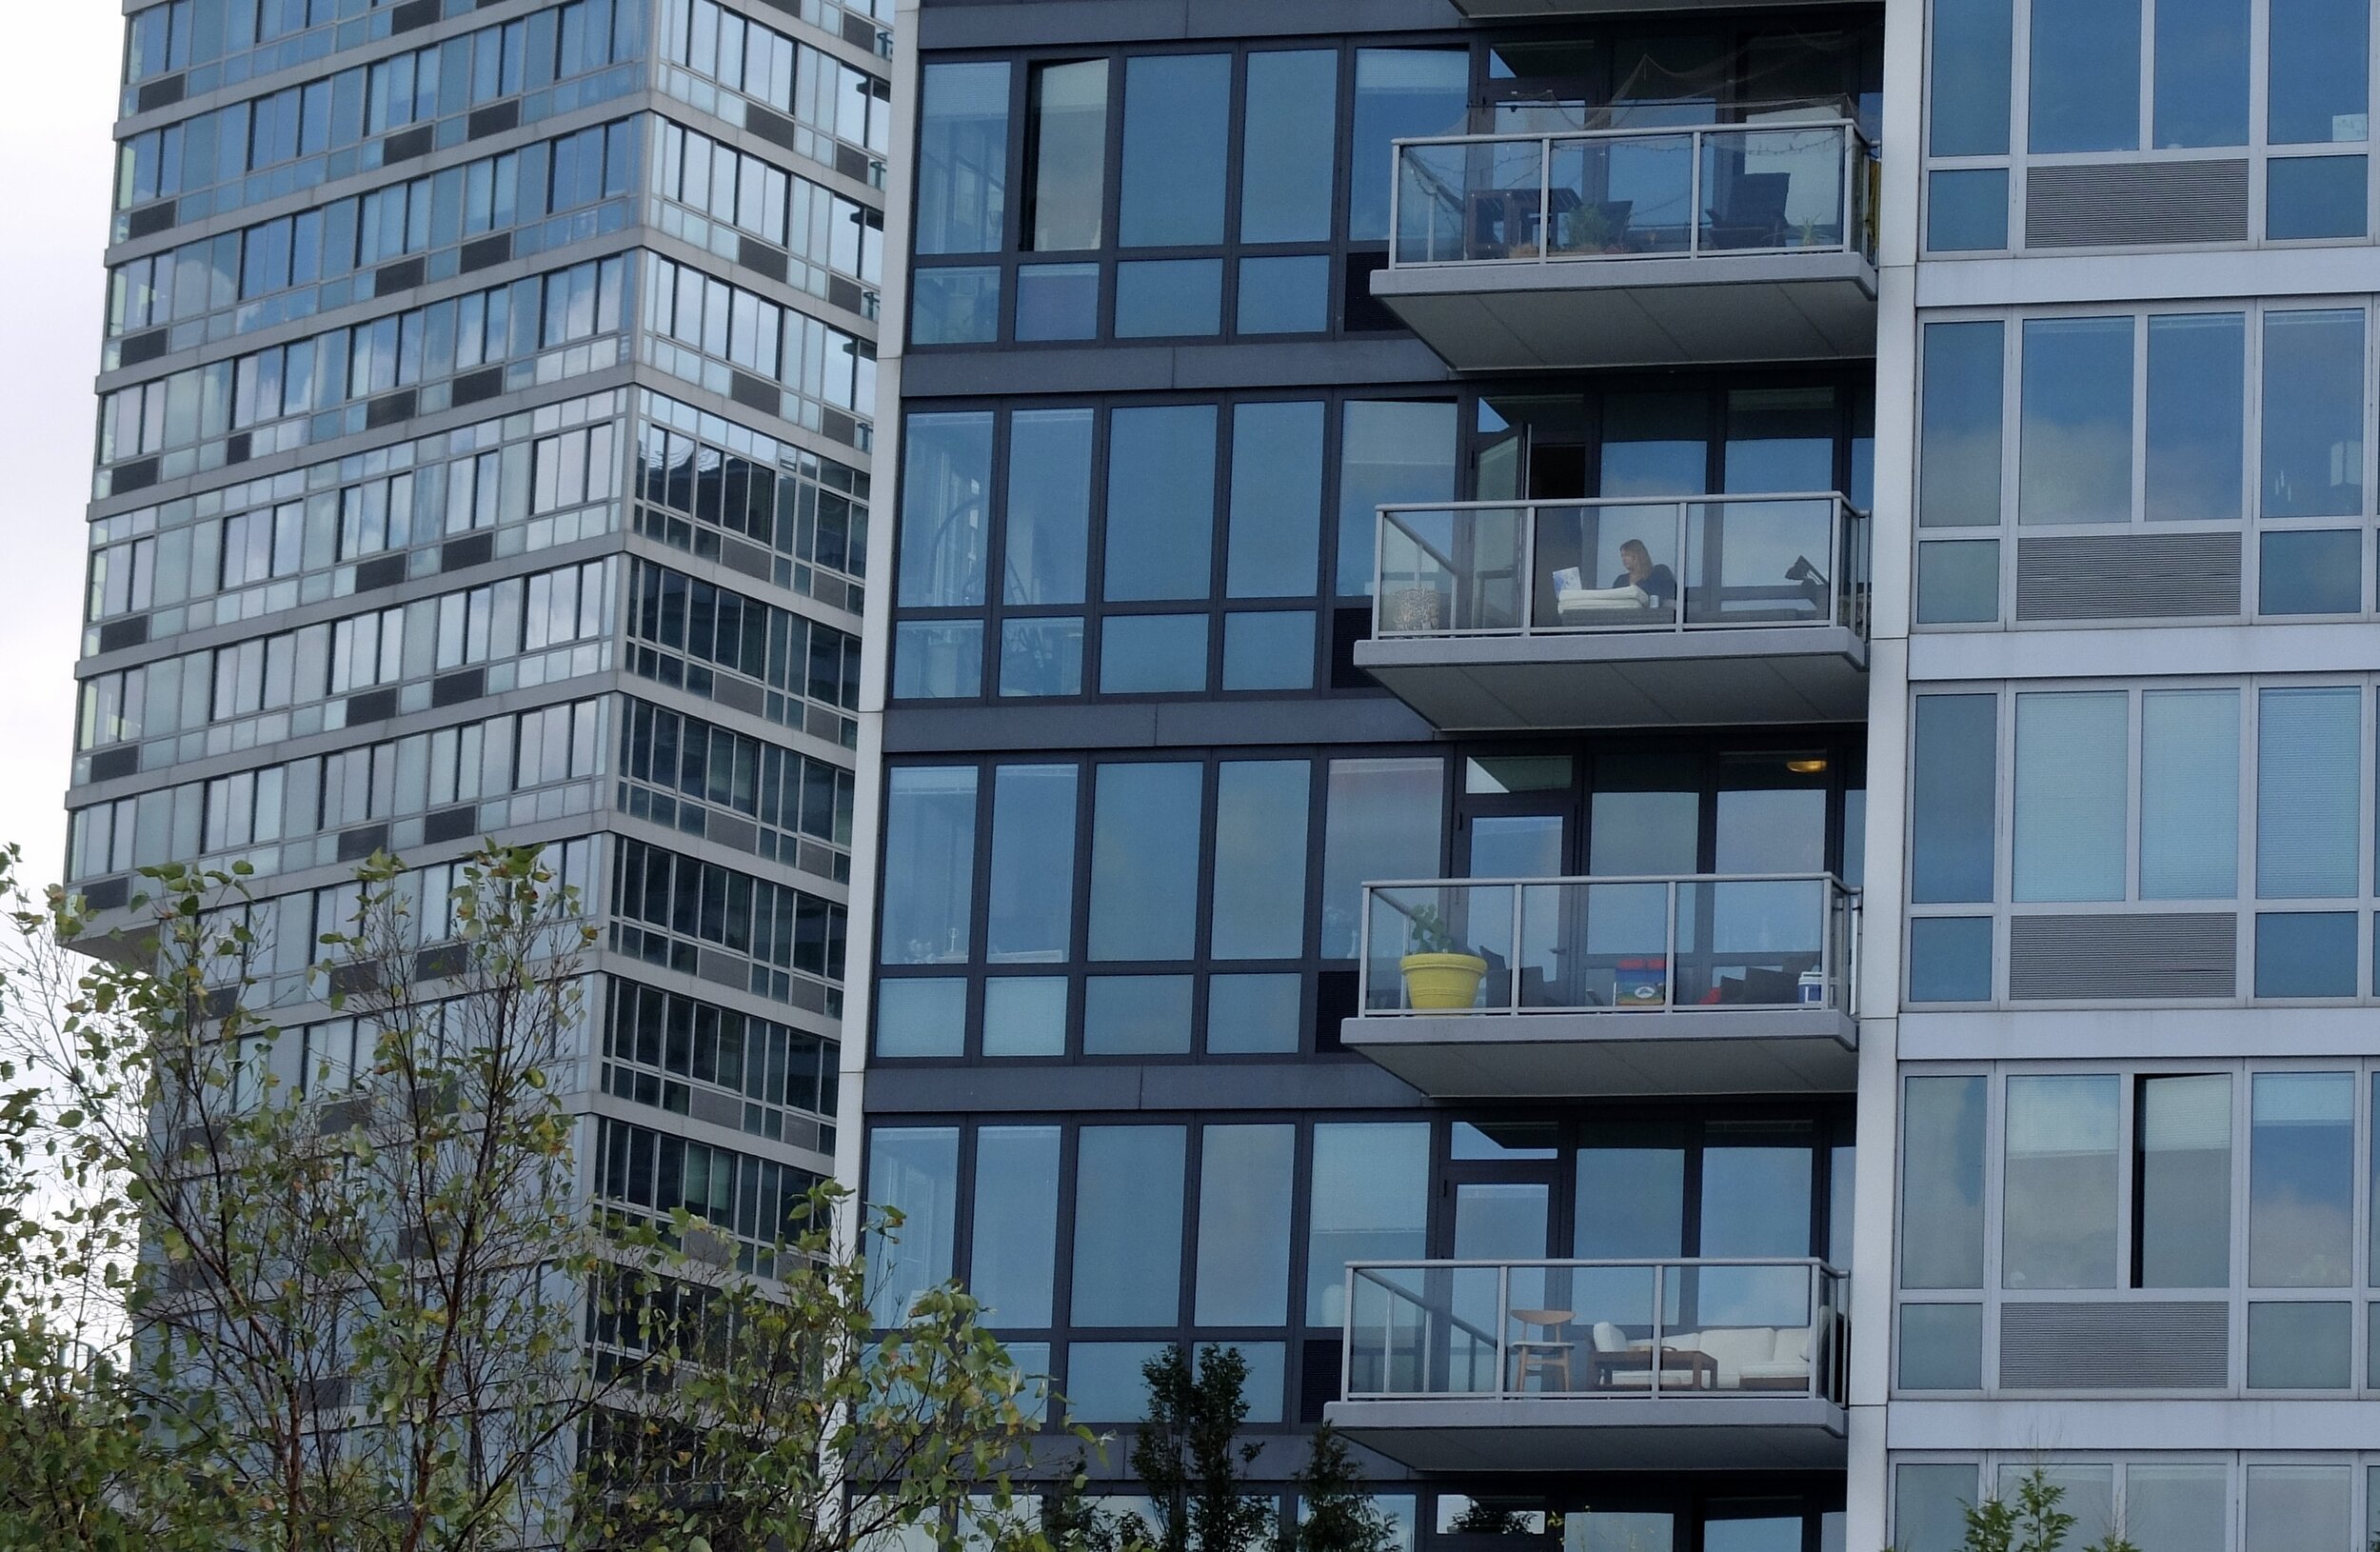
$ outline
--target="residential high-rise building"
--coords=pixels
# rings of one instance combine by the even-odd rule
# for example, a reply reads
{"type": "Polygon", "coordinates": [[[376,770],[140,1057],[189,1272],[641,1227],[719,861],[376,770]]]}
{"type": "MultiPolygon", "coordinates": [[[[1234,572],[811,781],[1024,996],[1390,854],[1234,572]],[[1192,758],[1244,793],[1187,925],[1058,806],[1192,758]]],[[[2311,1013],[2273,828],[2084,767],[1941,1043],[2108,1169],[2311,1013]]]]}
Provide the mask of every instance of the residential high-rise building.
{"type": "Polygon", "coordinates": [[[1257,1491],[1279,1496],[1324,1419],[1356,1441],[1415,1552],[1560,1544],[1568,1552],[1947,1552],[1967,1505],[2044,1469],[2088,1542],[2117,1527],[2148,1552],[2349,1552],[2380,1532],[2380,1336],[2375,1001],[2371,28],[2368,0],[1932,0],[1742,6],[1673,0],[926,0],[899,18],[883,368],[888,503],[863,718],[884,767],[863,781],[854,955],[870,967],[867,1040],[847,1047],[845,1167],[908,1214],[879,1297],[959,1274],[1085,1423],[1130,1428],[1146,1357],[1170,1343],[1231,1344],[1247,1360],[1257,1491]]]}
{"type": "Polygon", "coordinates": [[[249,864],[263,1000],[288,1031],[271,1059],[302,1091],[339,1083],[372,1052],[304,968],[354,913],[356,863],[381,849],[402,856],[430,976],[453,867],[485,838],[545,845],[599,929],[573,1076],[586,1191],[627,1211],[692,1207],[753,1245],[773,1242],[804,1188],[831,1168],[849,874],[889,103],[890,6],[883,0],[171,0],[129,7],[67,878],[117,921],[150,864],[249,864]]]}

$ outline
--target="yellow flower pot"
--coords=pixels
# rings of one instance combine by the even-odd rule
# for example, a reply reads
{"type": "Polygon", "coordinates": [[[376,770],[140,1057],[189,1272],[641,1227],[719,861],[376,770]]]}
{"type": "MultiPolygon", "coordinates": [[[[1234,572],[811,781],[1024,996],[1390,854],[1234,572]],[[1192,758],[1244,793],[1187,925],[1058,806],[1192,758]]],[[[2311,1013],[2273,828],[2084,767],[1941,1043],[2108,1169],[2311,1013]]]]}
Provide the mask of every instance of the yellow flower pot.
{"type": "Polygon", "coordinates": [[[1432,952],[1405,955],[1398,964],[1406,985],[1409,1006],[1416,1009],[1453,1010],[1472,1008],[1488,966],[1484,958],[1465,953],[1432,952]]]}

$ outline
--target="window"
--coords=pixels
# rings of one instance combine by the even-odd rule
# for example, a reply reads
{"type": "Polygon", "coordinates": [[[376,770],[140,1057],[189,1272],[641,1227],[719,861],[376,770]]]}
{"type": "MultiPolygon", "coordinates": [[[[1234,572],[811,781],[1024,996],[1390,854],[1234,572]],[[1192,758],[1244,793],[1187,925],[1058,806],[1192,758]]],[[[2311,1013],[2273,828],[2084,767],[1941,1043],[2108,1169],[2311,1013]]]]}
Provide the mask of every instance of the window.
{"type": "Polygon", "coordinates": [[[1061,1181],[1061,1132],[1056,1125],[984,1126],[976,1131],[976,1144],[969,1290],[985,1306],[986,1321],[1003,1329],[1043,1327],[1052,1323],[1061,1181]]]}
{"type": "Polygon", "coordinates": [[[2035,0],[2032,7],[2031,109],[2030,149],[2035,154],[2128,149],[2138,145],[2141,0],[2035,0]]]}
{"type": "Polygon", "coordinates": [[[1161,54],[1132,56],[1125,65],[1118,241],[1125,248],[1214,246],[1223,240],[1232,68],[1231,56],[1161,54]]]}
{"type": "MultiPolygon", "coordinates": [[[[2023,326],[2023,413],[2019,464],[2019,521],[2026,523],[2126,522],[2132,511],[2132,322],[2130,318],[2029,319],[2023,326]]],[[[2081,10],[2101,0],[2079,0],[2072,9],[2081,10]]]]}
{"type": "Polygon", "coordinates": [[[2138,1226],[2133,1254],[2132,1286],[2148,1288],[2217,1288],[2230,1286],[2232,1082],[2227,1074],[2141,1077],[2136,1092],[2135,1160],[2138,1226]]]}
{"type": "Polygon", "coordinates": [[[902,1325],[915,1298],[951,1278],[957,1207],[958,1131],[950,1127],[875,1127],[869,1133],[866,1199],[871,1205],[898,1210],[903,1219],[898,1230],[872,1234],[868,1248],[870,1308],[879,1326],[902,1325]]]}
{"type": "Polygon", "coordinates": [[[1026,247],[1037,251],[1098,249],[1101,242],[1109,68],[1105,59],[1033,66],[1029,85],[1027,158],[1026,247]]]}
{"type": "Polygon", "coordinates": [[[1003,244],[1007,174],[1009,67],[1005,62],[932,64],[923,69],[919,143],[919,192],[915,249],[921,254],[996,252],[1003,244]]]}
{"type": "Polygon", "coordinates": [[[1393,174],[1393,143],[1396,139],[1462,133],[1466,128],[1470,66],[1467,50],[1415,49],[1362,49],[1356,51],[1349,234],[1357,242],[1385,241],[1389,236],[1389,198],[1393,174]]]}
{"type": "Polygon", "coordinates": [[[1189,764],[1112,763],[1099,768],[1092,837],[1089,952],[1092,960],[1180,960],[1192,956],[1195,942],[1201,770],[1189,764]]]}
{"type": "Polygon", "coordinates": [[[1071,1319],[1080,1327],[1173,1325],[1180,1318],[1185,1132],[1180,1126],[1083,1126],[1078,1136],[1071,1319]]]}
{"type": "Polygon", "coordinates": [[[2026,693],[2017,697],[2013,870],[2013,897],[2020,901],[2104,901],[2123,898],[2127,829],[2129,702],[2123,693],[2026,693]]]}
{"type": "Polygon", "coordinates": [[[1444,502],[1454,499],[1456,484],[1457,407],[1453,402],[1353,400],[1343,407],[1339,480],[1338,592],[1342,597],[1370,596],[1376,551],[1377,508],[1385,504],[1444,502]]]}
{"type": "Polygon", "coordinates": [[[889,964],[962,964],[971,953],[976,776],[972,768],[906,767],[892,772],[886,812],[886,849],[883,959],[889,964]]]}
{"type": "Polygon", "coordinates": [[[1440,866],[1444,769],[1442,760],[1431,758],[1344,758],[1329,762],[1322,885],[1322,956],[1327,959],[1352,959],[1357,955],[1363,884],[1368,881],[1433,877],[1440,866]]]}
{"type": "Polygon", "coordinates": [[[2114,1287],[2117,1235],[2117,1085],[2112,1077],[2026,1076],[2008,1079],[2001,1285],[2012,1290],[2114,1287]]]}
{"type": "Polygon", "coordinates": [[[1279,1124],[1221,1124],[1203,1127],[1194,1318],[1199,1325],[1280,1325],[1287,1321],[1292,1194],[1296,1179],[1296,1128],[1279,1124]]]}
{"type": "Polygon", "coordinates": [[[1247,244],[1327,241],[1330,236],[1338,116],[1339,55],[1330,50],[1252,53],[1247,61],[1240,238],[1247,244]]]}
{"type": "Polygon", "coordinates": [[[1430,1129],[1428,1123],[1329,1124],[1315,1125],[1306,1252],[1307,1325],[1338,1326],[1345,1321],[1345,1267],[1349,1262],[1418,1258],[1425,1254],[1429,1181],[1430,1129]]]}

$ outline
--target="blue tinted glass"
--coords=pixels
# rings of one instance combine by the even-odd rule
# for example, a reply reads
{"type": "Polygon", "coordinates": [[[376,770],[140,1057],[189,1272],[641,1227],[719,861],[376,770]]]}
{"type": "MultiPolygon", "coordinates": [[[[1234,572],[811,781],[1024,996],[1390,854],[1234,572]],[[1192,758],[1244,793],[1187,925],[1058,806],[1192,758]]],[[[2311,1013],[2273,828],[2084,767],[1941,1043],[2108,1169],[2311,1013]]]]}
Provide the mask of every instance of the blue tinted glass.
{"type": "Polygon", "coordinates": [[[1016,411],[1011,417],[1005,522],[1003,530],[1002,596],[1007,603],[1034,605],[1078,604],[1083,600],[1090,515],[1093,411],[1087,408],[1016,411]]]}
{"type": "Polygon", "coordinates": [[[1002,765],[994,771],[991,843],[986,916],[986,960],[992,964],[1058,963],[1069,957],[1075,851],[1077,770],[1072,765],[1002,765]]]}
{"type": "Polygon", "coordinates": [[[1932,10],[1932,46],[1930,152],[1937,156],[1997,154],[2008,151],[2013,67],[2013,0],[1935,0],[1932,10]]]}
{"type": "Polygon", "coordinates": [[[2363,510],[2364,313],[2359,309],[2269,312],[2265,319],[2259,514],[2266,517],[2354,515],[2363,510]]]}
{"type": "Polygon", "coordinates": [[[883,979],[879,982],[876,1003],[876,1054],[881,1057],[959,1057],[964,1050],[966,983],[961,979],[883,979]]]}
{"type": "Polygon", "coordinates": [[[2269,165],[2267,235],[2274,240],[2362,237],[2368,229],[2368,165],[2364,156],[2275,158],[2269,165]]]}
{"type": "Polygon", "coordinates": [[[2361,689],[2349,686],[2261,689],[2257,699],[2257,896],[2266,899],[2314,899],[2356,894],[2358,874],[2355,847],[2346,842],[2359,833],[2361,689]]]}
{"type": "Polygon", "coordinates": [[[1231,71],[1229,55],[1143,54],[1126,60],[1118,238],[1123,247],[1189,247],[1218,244],[1222,240],[1231,71]]]}
{"type": "Polygon", "coordinates": [[[2250,0],[2159,0],[2155,8],[2152,145],[2162,148],[2236,146],[2247,143],[2249,115],[2250,0]]]}
{"type": "Polygon", "coordinates": [[[1991,1000],[1993,982],[1993,928],[1989,918],[1917,918],[1911,922],[1909,982],[1911,1003],[1983,1002],[1991,1000]]]}
{"type": "Polygon", "coordinates": [[[2269,32],[2268,138],[2274,143],[2323,143],[2367,139],[2367,57],[2370,42],[2369,0],[2271,0],[2269,32]]]}
{"type": "Polygon", "coordinates": [[[1286,1322],[1291,1243],[1292,1188],[1297,1178],[1295,1127],[1284,1124],[1209,1125],[1203,1129],[1194,1320],[1200,1325],[1233,1326],[1280,1325],[1286,1322]]]}
{"type": "Polygon", "coordinates": [[[1991,900],[1993,894],[1996,695],[1926,695],[1916,698],[1912,836],[1912,900],[1921,903],[1991,900]]]}
{"type": "Polygon", "coordinates": [[[1457,406],[1451,401],[1358,401],[1344,404],[1340,466],[1338,585],[1339,596],[1367,596],[1371,591],[1379,505],[1452,501],[1456,483],[1457,406]]]}
{"type": "Polygon", "coordinates": [[[997,63],[933,64],[923,70],[920,124],[916,251],[922,253],[995,252],[1002,247],[1008,139],[1009,65],[997,63]]]}
{"type": "Polygon", "coordinates": [[[1917,615],[1919,624],[1985,623],[1999,618],[1998,544],[1997,540],[1931,542],[1919,547],[1917,615]]]}
{"type": "Polygon", "coordinates": [[[1055,1273],[1060,1180],[1060,1127],[1044,1126],[983,1127],[977,1131],[970,1290],[985,1307],[986,1322],[1001,1327],[1041,1327],[1051,1323],[1055,1273]]]}
{"type": "Polygon", "coordinates": [[[2138,0],[2034,0],[2032,7],[2030,148],[2033,153],[2129,149],[2138,142],[2141,5],[2138,0]]]}
{"type": "Polygon", "coordinates": [[[2238,313],[2154,315],[2148,324],[2147,447],[2145,478],[2146,516],[2152,521],[2237,520],[2242,507],[2245,429],[2245,319],[2238,313]]]}
{"type": "Polygon", "coordinates": [[[1101,765],[1097,776],[1092,846],[1089,949],[1092,960],[1171,960],[1190,958],[1194,948],[1201,820],[1203,771],[1198,764],[1130,762],[1101,765]]]}
{"type": "Polygon", "coordinates": [[[1071,617],[1013,619],[1002,622],[999,693],[1003,696],[1070,696],[1081,693],[1082,620],[1071,617]]]}
{"type": "Polygon", "coordinates": [[[1991,250],[2004,249],[2007,246],[2008,173],[2005,168],[1934,171],[1928,183],[1927,248],[1934,252],[1991,250]]]}
{"type": "Polygon", "coordinates": [[[2133,323],[2130,318],[2030,319],[2023,325],[2022,423],[2019,455],[2019,521],[2029,523],[2127,522],[2132,516],[2133,323]]]}
{"type": "Polygon", "coordinates": [[[1356,65],[1349,236],[1359,242],[1387,239],[1394,168],[1392,144],[1395,139],[1462,133],[1466,128],[1469,92],[1469,52],[1463,50],[1359,49],[1356,65]]]}
{"type": "Polygon", "coordinates": [[[1014,337],[1020,341],[1088,340],[1097,337],[1101,269],[1097,264],[1024,265],[1018,269],[1014,337]]]}
{"type": "Polygon", "coordinates": [[[1812,1253],[1813,1153],[1810,1146],[1709,1146],[1702,1151],[1698,1251],[1705,1257],[1794,1257],[1812,1253]]]}
{"type": "Polygon", "coordinates": [[[1314,677],[1315,614],[1307,610],[1235,613],[1225,616],[1222,687],[1228,690],[1277,690],[1312,688],[1314,677]]]}
{"type": "Polygon", "coordinates": [[[1068,999],[1067,981],[1061,976],[992,977],[985,985],[982,1045],[985,1057],[1060,1056],[1064,1054],[1068,999]]]}
{"type": "Polygon", "coordinates": [[[1066,1381],[1061,1388],[1066,1400],[1070,1419],[1083,1423],[1133,1423],[1146,1417],[1147,1394],[1141,1367],[1161,1353],[1165,1344],[1153,1342],[1111,1343],[1069,1343],[1066,1381]]]}
{"type": "Polygon", "coordinates": [[[864,1200],[872,1206],[898,1210],[903,1220],[897,1232],[872,1234],[868,1247],[867,1281],[874,1322],[882,1327],[902,1324],[917,1296],[951,1278],[957,1204],[958,1130],[954,1127],[877,1127],[870,1132],[864,1200]]]}
{"type": "Polygon", "coordinates": [[[1680,1146],[1582,1146],[1577,1153],[1574,1251],[1584,1259],[1629,1259],[1677,1255],[1684,1244],[1686,1155],[1680,1146]]]}
{"type": "Polygon", "coordinates": [[[1117,266],[1116,337],[1128,338],[1215,335],[1221,329],[1221,259],[1134,260],[1117,266]]]}
{"type": "Polygon", "coordinates": [[[2274,998],[2311,997],[2341,998],[2357,995],[2357,918],[2352,912],[2261,913],[2256,917],[2255,971],[2256,996],[2274,998]]]}
{"type": "Polygon", "coordinates": [[[1184,1183],[1184,1129],[1179,1126],[1084,1126],[1078,1135],[1071,1316],[1077,1326],[1171,1326],[1179,1321],[1184,1183]]]}
{"type": "Polygon", "coordinates": [[[977,775],[973,767],[907,767],[895,770],[889,778],[885,826],[885,875],[881,958],[887,965],[962,963],[969,957],[977,775]]]}
{"type": "Polygon", "coordinates": [[[1240,404],[1233,412],[1232,463],[1226,590],[1234,598],[1305,596],[1316,591],[1322,490],[1323,405],[1314,402],[1240,404]]]}
{"type": "Polygon", "coordinates": [[[961,607],[982,604],[993,417],[987,412],[910,415],[906,426],[900,533],[900,580],[898,602],[904,607],[961,607]]]}
{"type": "Polygon", "coordinates": [[[1086,980],[1083,1049],[1087,1055],[1144,1055],[1187,1053],[1191,1047],[1192,1009],[1192,978],[1186,975],[1158,976],[1093,976],[1086,980]]]}
{"type": "Polygon", "coordinates": [[[1000,298],[1000,271],[995,268],[918,269],[913,271],[913,305],[911,343],[927,346],[995,342],[998,336],[1000,298]]]}
{"type": "Polygon", "coordinates": [[[972,698],[982,693],[982,627],[981,622],[902,622],[896,628],[893,696],[897,699],[972,698]]]}
{"type": "Polygon", "coordinates": [[[1320,1123],[1315,1125],[1306,1257],[1307,1325],[1334,1327],[1344,1323],[1346,1266],[1351,1262],[1413,1259],[1425,1254],[1430,1184],[1430,1125],[1426,1123],[1365,1124],[1320,1123]]]}
{"type": "Polygon", "coordinates": [[[1107,616],[1102,625],[1099,687],[1103,694],[1193,692],[1206,688],[1208,615],[1170,614],[1155,615],[1107,616]]]}
{"type": "Polygon", "coordinates": [[[1216,408],[1208,405],[1118,408],[1111,416],[1103,596],[1110,600],[1200,599],[1211,592],[1211,550],[1215,513],[1216,408]]]}
{"type": "Polygon", "coordinates": [[[1337,129],[1338,53],[1337,50],[1251,53],[1247,59],[1240,241],[1245,243],[1326,241],[1331,235],[1337,129]]]}
{"type": "Polygon", "coordinates": [[[1305,864],[1313,773],[1309,761],[1224,762],[1219,766],[1211,955],[1217,959],[1285,959],[1301,955],[1305,937],[1305,864]]]}
{"type": "Polygon", "coordinates": [[[1216,975],[1209,980],[1205,1048],[1211,1053],[1293,1053],[1299,1048],[1301,978],[1294,974],[1216,975]]]}
{"type": "Polygon", "coordinates": [[[1240,264],[1237,329],[1241,334],[1320,332],[1328,327],[1330,260],[1327,254],[1246,258],[1240,264]]]}
{"type": "Polygon", "coordinates": [[[2001,522],[2004,331],[2000,321],[1929,324],[1924,330],[1924,377],[1921,406],[1919,514],[1920,527],[1995,527],[2001,522]]]}
{"type": "Polygon", "coordinates": [[[2307,614],[2354,614],[2362,611],[2362,533],[2358,530],[2266,531],[2259,541],[2259,612],[2270,615],[2307,614]]]}

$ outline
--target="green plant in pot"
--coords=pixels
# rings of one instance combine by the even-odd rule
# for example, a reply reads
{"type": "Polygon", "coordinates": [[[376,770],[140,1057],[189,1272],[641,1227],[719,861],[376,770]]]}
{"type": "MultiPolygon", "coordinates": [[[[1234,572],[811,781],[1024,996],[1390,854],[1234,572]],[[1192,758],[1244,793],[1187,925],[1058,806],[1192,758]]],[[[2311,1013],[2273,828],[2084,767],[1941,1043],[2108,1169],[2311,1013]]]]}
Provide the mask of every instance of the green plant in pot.
{"type": "Polygon", "coordinates": [[[1488,966],[1485,959],[1469,951],[1438,906],[1423,906],[1409,914],[1408,951],[1399,961],[1410,1008],[1456,1011],[1473,1006],[1488,966]]]}

